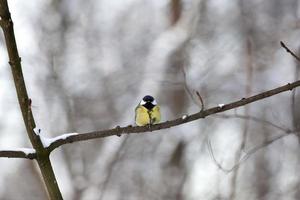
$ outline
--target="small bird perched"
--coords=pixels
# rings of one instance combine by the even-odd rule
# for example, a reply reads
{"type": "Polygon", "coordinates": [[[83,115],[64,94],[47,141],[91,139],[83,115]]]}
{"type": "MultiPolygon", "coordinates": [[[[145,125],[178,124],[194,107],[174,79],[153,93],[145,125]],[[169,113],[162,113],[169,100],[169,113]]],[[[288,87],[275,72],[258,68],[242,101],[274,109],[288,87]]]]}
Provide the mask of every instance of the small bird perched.
{"type": "Polygon", "coordinates": [[[146,95],[141,101],[135,110],[135,123],[139,126],[150,125],[159,123],[161,119],[160,108],[157,104],[157,103],[153,97],[149,95],[146,95]]]}

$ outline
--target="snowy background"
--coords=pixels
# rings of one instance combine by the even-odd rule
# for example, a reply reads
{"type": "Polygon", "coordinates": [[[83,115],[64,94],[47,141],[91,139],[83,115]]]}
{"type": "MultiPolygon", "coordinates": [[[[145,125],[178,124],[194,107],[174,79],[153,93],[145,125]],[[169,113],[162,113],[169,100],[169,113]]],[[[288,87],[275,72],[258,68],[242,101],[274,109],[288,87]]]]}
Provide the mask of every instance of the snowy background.
{"type": "MultiPolygon", "coordinates": [[[[227,103],[298,80],[299,64],[278,44],[282,40],[297,53],[300,46],[300,0],[208,0],[104,0],[100,1],[78,0],[34,0],[30,1],[14,0],[9,3],[28,93],[33,102],[33,111],[36,122],[45,137],[54,137],[64,133],[73,132],[81,133],[134,124],[134,110],[143,95],[152,94],[161,106],[163,121],[198,112],[200,108],[195,91],[200,93],[207,108],[227,103]]],[[[300,199],[299,154],[299,143],[296,135],[289,135],[260,150],[254,154],[235,171],[226,173],[219,169],[210,156],[206,141],[211,141],[214,157],[224,168],[229,169],[250,149],[283,133],[279,129],[262,122],[235,118],[234,114],[253,116],[273,123],[285,129],[300,129],[299,97],[296,91],[294,107],[290,91],[226,113],[230,118],[212,116],[205,119],[149,134],[143,134],[101,139],[65,145],[52,153],[51,158],[58,182],[65,200],[125,199],[187,199],[191,200],[244,199],[284,199],[289,200],[300,199]]],[[[0,38],[0,149],[30,147],[18,104],[2,32],[0,38]]],[[[27,160],[0,158],[0,199],[11,200],[20,199],[37,200],[47,198],[40,173],[34,162],[27,160]]]]}

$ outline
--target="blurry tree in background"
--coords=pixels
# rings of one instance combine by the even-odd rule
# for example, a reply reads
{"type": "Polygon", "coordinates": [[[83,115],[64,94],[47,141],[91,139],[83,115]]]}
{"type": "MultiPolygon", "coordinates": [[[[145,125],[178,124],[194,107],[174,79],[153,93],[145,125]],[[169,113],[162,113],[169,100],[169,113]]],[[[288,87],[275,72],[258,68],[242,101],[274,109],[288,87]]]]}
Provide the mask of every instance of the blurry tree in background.
{"type": "MultiPolygon", "coordinates": [[[[84,132],[134,124],[134,108],[145,94],[152,94],[161,106],[163,121],[199,111],[200,107],[195,91],[200,93],[207,107],[223,104],[285,84],[299,79],[299,64],[279,46],[279,41],[283,40],[293,49],[300,49],[300,2],[296,0],[229,0],[225,1],[189,0],[134,0],[70,1],[64,0],[26,1],[16,0],[9,3],[15,27],[16,37],[28,91],[33,101],[33,110],[36,121],[45,136],[52,137],[68,132],[84,132]]],[[[281,130],[264,121],[271,122],[286,130],[300,130],[300,98],[296,89],[225,113],[154,133],[107,138],[66,145],[56,150],[51,158],[58,183],[65,199],[85,200],[100,199],[201,199],[209,200],[224,199],[300,199],[300,171],[299,140],[295,135],[288,135],[259,150],[243,163],[229,173],[220,170],[208,152],[206,141],[210,140],[215,158],[225,169],[230,169],[252,148],[283,134],[281,130]],[[252,120],[252,116],[262,120],[252,120]]],[[[29,146],[16,98],[13,82],[7,62],[5,44],[1,33],[0,44],[0,145],[1,149],[24,146],[29,146]]],[[[46,193],[37,167],[31,161],[14,159],[0,159],[0,199],[46,199],[46,193]]]]}

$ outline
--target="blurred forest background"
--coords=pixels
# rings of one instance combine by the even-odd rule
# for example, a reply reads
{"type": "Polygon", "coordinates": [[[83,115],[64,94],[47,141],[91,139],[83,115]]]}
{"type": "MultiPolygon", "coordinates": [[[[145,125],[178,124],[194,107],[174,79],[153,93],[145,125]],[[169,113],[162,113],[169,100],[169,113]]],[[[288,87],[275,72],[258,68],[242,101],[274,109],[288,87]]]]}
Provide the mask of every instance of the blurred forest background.
{"type": "MultiPolygon", "coordinates": [[[[103,0],[99,1],[73,0],[35,0],[29,1],[15,0],[9,2],[25,79],[29,95],[33,102],[34,117],[44,136],[52,137],[69,132],[87,132],[134,124],[134,109],[144,95],[152,94],[161,106],[163,121],[198,112],[200,107],[195,91],[200,93],[207,108],[237,100],[299,79],[300,65],[278,44],[281,40],[297,52],[300,46],[300,0],[151,0],[103,0]]],[[[128,136],[112,137],[65,145],[53,152],[51,158],[58,183],[66,200],[168,199],[209,200],[234,199],[278,199],[293,200],[300,199],[300,147],[298,138],[293,134],[286,135],[253,154],[237,168],[228,173],[220,169],[210,155],[206,141],[211,143],[215,159],[226,169],[233,167],[250,150],[282,134],[287,130],[299,130],[300,108],[300,95],[295,91],[280,94],[235,110],[150,134],[132,134],[128,136]]],[[[3,35],[1,30],[0,50],[0,148],[30,147],[18,103],[6,52],[3,35]]],[[[0,199],[7,200],[29,199],[33,200],[46,199],[46,194],[39,171],[31,160],[0,158],[0,199]]]]}

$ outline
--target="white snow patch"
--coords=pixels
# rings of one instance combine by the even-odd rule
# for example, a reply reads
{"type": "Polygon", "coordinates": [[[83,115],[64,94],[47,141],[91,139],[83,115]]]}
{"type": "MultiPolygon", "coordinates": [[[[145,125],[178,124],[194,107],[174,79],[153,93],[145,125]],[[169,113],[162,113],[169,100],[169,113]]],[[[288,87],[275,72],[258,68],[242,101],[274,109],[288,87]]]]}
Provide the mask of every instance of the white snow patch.
{"type": "Polygon", "coordinates": [[[226,104],[218,104],[219,109],[220,108],[224,108],[222,107],[226,104]]]}
{"type": "Polygon", "coordinates": [[[60,135],[56,137],[52,138],[48,138],[44,137],[41,136],[40,138],[42,142],[44,147],[46,148],[50,146],[53,143],[58,140],[64,140],[68,137],[73,135],[77,135],[79,133],[65,133],[67,134],[60,135]]]}
{"type": "Polygon", "coordinates": [[[5,149],[1,149],[0,151],[19,151],[23,152],[27,155],[36,153],[35,149],[31,148],[7,148],[5,149]]]}
{"type": "Polygon", "coordinates": [[[182,118],[183,120],[187,118],[187,115],[183,115],[182,118]]]}
{"type": "Polygon", "coordinates": [[[40,135],[41,129],[40,129],[36,127],[33,129],[33,130],[36,135],[40,135]]]}

